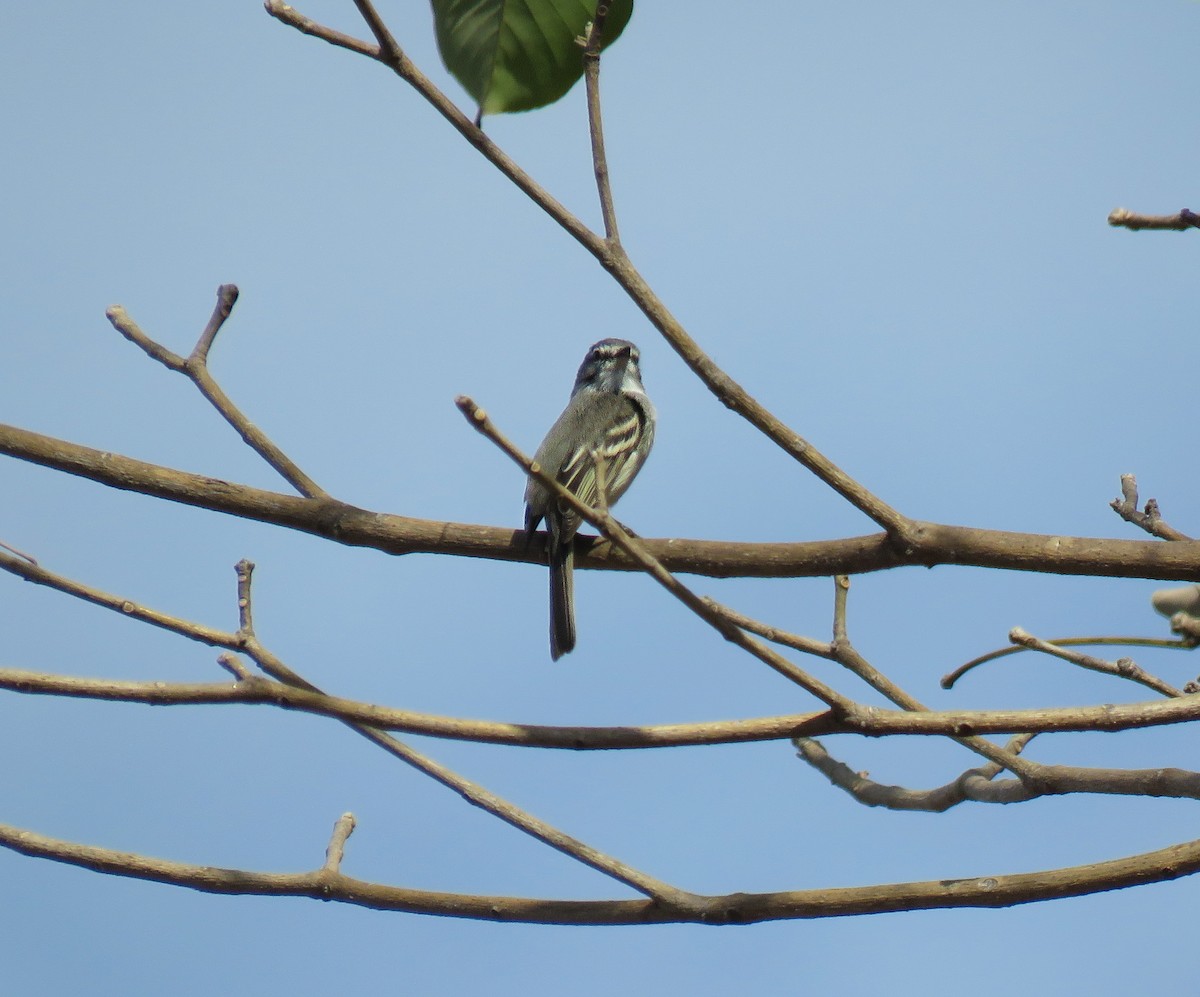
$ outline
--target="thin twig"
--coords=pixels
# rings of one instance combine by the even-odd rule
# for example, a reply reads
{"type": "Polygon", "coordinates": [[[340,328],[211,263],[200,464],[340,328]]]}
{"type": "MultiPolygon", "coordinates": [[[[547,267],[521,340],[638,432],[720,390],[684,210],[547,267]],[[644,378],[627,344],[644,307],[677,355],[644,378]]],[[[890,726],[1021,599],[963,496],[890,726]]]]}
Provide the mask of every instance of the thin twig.
{"type": "Polygon", "coordinates": [[[703,597],[705,602],[729,622],[738,627],[774,643],[780,644],[828,660],[832,660],[833,652],[830,643],[785,631],[748,616],[725,605],[710,597],[703,597]]]}
{"type": "Polygon", "coordinates": [[[839,644],[848,641],[847,620],[847,605],[850,586],[850,577],[844,574],[835,576],[834,581],[835,590],[833,632],[833,644],[831,651],[839,644]]]}
{"type": "Polygon", "coordinates": [[[863,805],[901,811],[915,811],[940,813],[969,800],[992,803],[1010,803],[1027,801],[1037,795],[1018,779],[993,780],[985,770],[972,769],[943,786],[925,790],[917,790],[876,782],[830,755],[822,743],[811,738],[797,738],[794,742],[799,757],[823,775],[834,786],[846,792],[863,805]]]}
{"type": "Polygon", "coordinates": [[[243,440],[302,495],[311,498],[326,498],[328,494],[306,474],[260,429],[252,423],[224,392],[210,373],[207,362],[208,353],[219,331],[231,312],[239,293],[235,284],[225,284],[218,287],[216,307],[190,355],[185,359],[159,344],[141,330],[122,306],[114,305],[105,312],[114,328],[148,355],[171,370],[184,374],[243,440]]]}
{"type": "Polygon", "coordinates": [[[109,593],[50,571],[39,565],[0,552],[0,569],[34,584],[45,586],[86,602],[103,607],[127,617],[168,631],[209,646],[237,649],[236,635],[153,610],[129,599],[109,593]]]}
{"type": "Polygon", "coordinates": [[[1177,530],[1162,520],[1160,508],[1156,498],[1147,500],[1144,511],[1138,510],[1138,492],[1136,479],[1133,474],[1122,474],[1121,479],[1122,498],[1111,500],[1110,506],[1125,520],[1153,535],[1168,541],[1186,541],[1194,538],[1177,530]]]}
{"type": "MultiPolygon", "coordinates": [[[[799,757],[815,768],[834,784],[866,806],[882,806],[889,809],[940,812],[967,801],[1002,803],[1014,802],[1029,791],[1027,784],[1012,778],[996,782],[994,790],[984,786],[994,780],[1006,767],[994,762],[968,770],[946,785],[928,790],[913,790],[902,787],[888,787],[870,780],[865,773],[857,773],[830,755],[822,743],[806,737],[793,739],[799,757]]],[[[1018,756],[1038,734],[1027,729],[1024,733],[1011,737],[1003,748],[1008,752],[1018,756]]],[[[1155,701],[1155,707],[1166,705],[1161,701],[1155,701]]]]}
{"type": "MultiPolygon", "coordinates": [[[[1187,642],[1167,639],[1124,636],[1084,636],[1046,639],[1046,643],[1060,647],[1085,646],[1118,646],[1160,648],[1183,650],[1190,650],[1195,646],[1187,642]]],[[[950,689],[967,673],[984,664],[1005,657],[1025,652],[1031,648],[1019,644],[996,649],[979,656],[961,665],[941,678],[940,684],[943,689],[950,689]]]]}
{"type": "Polygon", "coordinates": [[[216,305],[208,323],[202,333],[189,358],[189,362],[201,366],[206,365],[208,354],[221,328],[230,315],[239,295],[239,289],[234,284],[225,284],[218,287],[216,305]]]}
{"type": "MultiPolygon", "coordinates": [[[[224,652],[217,657],[218,664],[232,675],[236,681],[241,683],[254,682],[256,679],[240,660],[237,656],[229,652],[224,652]]],[[[155,684],[161,686],[160,682],[155,684]]]]}
{"type": "Polygon", "coordinates": [[[1107,219],[1110,226],[1126,228],[1132,230],[1170,230],[1183,231],[1190,228],[1200,228],[1200,216],[1186,208],[1173,215],[1158,216],[1139,214],[1123,208],[1113,209],[1107,219]]]}
{"type": "Polygon", "coordinates": [[[373,5],[369,0],[354,0],[355,4],[364,20],[367,24],[379,45],[379,58],[385,62],[395,58],[401,54],[399,46],[373,5]]]}
{"type": "Polygon", "coordinates": [[[592,153],[593,166],[607,242],[611,248],[620,245],[618,225],[611,187],[610,176],[604,141],[599,82],[602,40],[605,22],[609,12],[609,5],[602,0],[597,5],[586,36],[583,53],[583,61],[590,141],[592,153]]]}
{"type": "Polygon", "coordinates": [[[329,843],[326,849],[326,856],[323,868],[324,872],[332,874],[340,873],[341,864],[344,857],[345,847],[348,839],[356,827],[356,819],[352,813],[348,812],[339,817],[334,826],[329,843]]]}
{"type": "Polygon", "coordinates": [[[1090,655],[1084,654],[1038,638],[1015,626],[1009,633],[1009,639],[1015,643],[1032,650],[1036,650],[1092,671],[1124,678],[1142,685],[1169,697],[1180,697],[1182,692],[1136,665],[1130,658],[1122,658],[1114,663],[1090,655]]]}
{"type": "Polygon", "coordinates": [[[8,551],[15,556],[24,560],[34,567],[38,566],[37,560],[32,556],[6,543],[0,541],[0,549],[8,551]]]}
{"type": "Polygon", "coordinates": [[[795,741],[801,757],[820,771],[836,785],[864,803],[900,809],[945,809],[969,798],[982,802],[999,803],[1023,802],[1045,796],[1083,793],[1157,798],[1200,799],[1200,773],[1176,768],[1118,769],[1060,765],[1038,765],[1036,780],[1004,780],[994,784],[994,790],[984,787],[989,778],[987,769],[971,770],[959,778],[966,786],[955,789],[954,784],[931,791],[914,791],[877,784],[827,756],[818,743],[801,738],[795,741]]]}

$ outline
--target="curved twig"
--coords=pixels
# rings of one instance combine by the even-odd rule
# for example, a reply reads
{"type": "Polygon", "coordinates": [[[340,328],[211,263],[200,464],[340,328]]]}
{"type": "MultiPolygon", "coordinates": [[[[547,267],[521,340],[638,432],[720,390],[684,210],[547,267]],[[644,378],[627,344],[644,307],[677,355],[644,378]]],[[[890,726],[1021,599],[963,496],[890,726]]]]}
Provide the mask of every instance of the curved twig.
{"type": "MultiPolygon", "coordinates": [[[[1085,636],[1047,639],[1045,643],[1062,648],[1080,646],[1123,646],[1191,650],[1195,646],[1187,642],[1162,638],[1119,636],[1085,636]]],[[[968,661],[940,678],[940,684],[943,689],[951,689],[964,675],[982,665],[998,659],[1030,650],[1028,646],[1019,644],[993,650],[968,661]]]]}

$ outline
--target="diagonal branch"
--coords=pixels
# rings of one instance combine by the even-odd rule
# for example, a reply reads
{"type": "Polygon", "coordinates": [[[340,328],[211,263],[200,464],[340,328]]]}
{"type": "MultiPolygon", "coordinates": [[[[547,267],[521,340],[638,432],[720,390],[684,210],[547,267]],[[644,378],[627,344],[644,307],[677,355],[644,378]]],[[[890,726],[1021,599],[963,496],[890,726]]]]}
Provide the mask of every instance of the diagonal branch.
{"type": "MultiPolygon", "coordinates": [[[[575,860],[639,891],[665,906],[681,910],[691,909],[696,901],[695,896],[647,874],[563,832],[420,752],[386,732],[356,721],[344,720],[347,726],[388,753],[458,794],[467,802],[575,860]]],[[[239,622],[237,637],[239,646],[264,672],[282,683],[320,694],[321,690],[294,671],[260,643],[253,629],[251,583],[254,564],[244,559],[237,564],[239,622]]]]}
{"type": "MultiPolygon", "coordinates": [[[[854,707],[854,703],[768,647],[753,639],[721,614],[716,604],[697,595],[667,570],[640,542],[636,542],[606,510],[599,510],[579,500],[577,496],[518,449],[496,428],[484,410],[468,397],[460,396],[455,402],[473,427],[498,447],[530,476],[558,498],[559,503],[569,507],[595,528],[668,591],[729,641],[737,645],[841,714],[854,707]]],[[[598,464],[597,469],[602,474],[602,466],[598,464]]]]}
{"type": "MultiPolygon", "coordinates": [[[[834,601],[833,640],[830,646],[832,660],[840,664],[865,683],[904,710],[916,712],[928,712],[927,708],[877,669],[855,649],[848,635],[847,610],[850,579],[843,574],[834,578],[834,601]]],[[[1037,777],[1036,765],[1019,757],[1018,753],[995,744],[965,728],[955,732],[952,739],[995,764],[1011,771],[1023,781],[1037,777]]]]}
{"type": "Polygon", "coordinates": [[[1092,671],[1124,678],[1143,685],[1168,697],[1181,697],[1183,693],[1163,680],[1147,672],[1127,657],[1118,659],[1115,663],[1061,646],[1055,643],[1038,638],[1019,627],[1010,630],[1009,639],[1025,648],[1058,658],[1092,671]]]}
{"type": "Polygon", "coordinates": [[[327,494],[306,474],[260,429],[250,421],[223,391],[208,369],[207,358],[216,336],[231,312],[240,292],[234,284],[225,284],[218,288],[216,305],[213,314],[188,358],[183,358],[157,343],[143,332],[120,305],[111,306],[106,313],[114,328],[148,355],[171,370],[184,374],[227,422],[237,431],[244,441],[301,494],[310,498],[327,498],[327,494]]]}

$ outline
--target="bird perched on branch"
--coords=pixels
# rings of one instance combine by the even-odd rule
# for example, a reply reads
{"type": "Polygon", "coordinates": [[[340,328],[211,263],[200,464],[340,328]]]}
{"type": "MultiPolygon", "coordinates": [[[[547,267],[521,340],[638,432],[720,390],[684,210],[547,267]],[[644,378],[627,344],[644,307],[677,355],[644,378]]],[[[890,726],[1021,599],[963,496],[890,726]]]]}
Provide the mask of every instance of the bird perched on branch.
{"type": "MultiPolygon", "coordinates": [[[[540,445],[533,460],[587,505],[596,505],[598,496],[595,453],[600,455],[603,463],[604,497],[610,507],[623,495],[644,463],[654,441],[656,414],[641,382],[638,347],[625,340],[609,338],[592,345],[579,369],[569,402],[540,445]]],[[[559,501],[541,484],[531,477],[525,492],[525,531],[530,535],[544,518],[549,535],[547,549],[550,579],[550,654],[554,660],[571,651],[576,643],[573,598],[574,537],[583,519],[559,501]]]]}

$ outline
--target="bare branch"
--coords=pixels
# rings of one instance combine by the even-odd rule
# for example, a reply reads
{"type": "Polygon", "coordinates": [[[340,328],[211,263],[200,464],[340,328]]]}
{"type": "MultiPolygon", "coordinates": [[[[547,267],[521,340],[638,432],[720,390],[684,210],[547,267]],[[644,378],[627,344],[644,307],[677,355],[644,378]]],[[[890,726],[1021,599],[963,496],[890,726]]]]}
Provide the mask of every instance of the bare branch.
{"type": "Polygon", "coordinates": [[[705,602],[714,610],[735,626],[762,637],[770,642],[780,644],[825,659],[832,659],[833,653],[829,643],[784,631],[734,610],[710,597],[703,597],[705,602]]]}
{"type": "Polygon", "coordinates": [[[227,422],[236,430],[244,441],[301,494],[311,498],[324,498],[328,494],[310,478],[275,444],[237,408],[212,377],[207,365],[208,354],[217,334],[230,314],[239,294],[236,285],[226,284],[218,287],[216,307],[189,357],[184,359],[157,343],[141,330],[121,306],[113,306],[105,313],[117,330],[151,357],[171,370],[184,374],[227,422]]]}
{"type": "Polygon", "coordinates": [[[971,769],[947,785],[927,790],[916,790],[877,783],[831,756],[820,742],[807,738],[798,738],[794,741],[799,757],[827,778],[831,784],[845,791],[862,805],[902,811],[915,811],[941,813],[967,800],[994,803],[1010,803],[1026,801],[1037,795],[1017,779],[993,780],[994,770],[971,769]]]}
{"type": "Polygon", "coordinates": [[[352,813],[346,812],[335,823],[331,838],[326,850],[326,858],[323,868],[324,872],[334,874],[339,873],[344,854],[346,842],[355,829],[356,819],[352,813]]]}
{"type": "MultiPolygon", "coordinates": [[[[955,564],[1063,574],[1189,581],[1200,575],[1200,541],[1172,543],[1042,535],[922,523],[917,544],[901,550],[883,534],[834,540],[793,543],[738,543],[684,539],[639,541],[668,570],[718,577],[806,577],[864,573],[905,565],[955,564]]],[[[114,487],[300,531],[352,546],[369,547],[393,554],[436,553],[543,564],[545,555],[524,545],[520,530],[427,520],[371,512],[331,498],[306,499],[176,470],[0,424],[0,453],[114,487]]],[[[576,567],[640,571],[636,563],[611,544],[578,537],[576,567]]]]}
{"type": "Polygon", "coordinates": [[[583,60],[590,142],[592,151],[593,166],[607,242],[611,248],[620,245],[618,225],[612,194],[609,170],[604,141],[599,83],[602,37],[610,6],[602,0],[597,5],[584,43],[583,60]]]}
{"type": "Polygon", "coordinates": [[[772,920],[821,918],[906,910],[975,907],[996,908],[1083,895],[1174,879],[1200,872],[1200,840],[1115,860],[1040,872],[846,888],[698,897],[690,909],[673,908],[648,899],[574,901],[471,895],[409,889],[358,880],[324,868],[307,873],[260,873],[183,863],[65,841],[8,825],[0,825],[0,845],[13,851],[103,873],[180,886],[222,895],[300,896],[375,909],[509,922],[561,924],[750,923],[772,920]]]}
{"type": "Polygon", "coordinates": [[[202,333],[188,360],[190,364],[205,366],[209,352],[219,331],[230,315],[239,295],[237,285],[225,284],[218,287],[216,305],[208,323],[202,333]]]}
{"type": "Polygon", "coordinates": [[[1116,208],[1108,215],[1108,223],[1114,227],[1123,227],[1134,231],[1143,229],[1184,231],[1189,228],[1200,227],[1200,216],[1186,208],[1182,209],[1175,215],[1155,216],[1139,214],[1123,208],[1116,208]]]}
{"type": "Polygon", "coordinates": [[[237,682],[247,682],[264,681],[253,676],[237,656],[231,653],[225,652],[218,656],[217,660],[218,664],[232,675],[237,682]]]}
{"type": "MultiPolygon", "coordinates": [[[[460,794],[464,799],[559,851],[638,890],[677,907],[688,906],[691,895],[659,881],[571,837],[418,752],[383,731],[353,716],[361,704],[335,700],[326,696],[261,644],[254,632],[251,585],[253,564],[245,559],[237,564],[239,625],[238,633],[224,632],[160,613],[62,577],[0,552],[0,569],[204,643],[242,651],[283,687],[250,678],[231,685],[185,687],[184,696],[194,702],[265,702],[334,716],[387,752],[460,794]]],[[[168,703],[171,697],[165,684],[155,683],[139,688],[137,683],[104,682],[108,689],[63,676],[50,677],[50,682],[38,680],[36,673],[13,673],[10,687],[16,691],[41,692],[104,699],[123,699],[152,703],[168,703]]],[[[365,713],[373,719],[383,710],[366,706],[365,713]]],[[[449,729],[460,722],[449,721],[449,729]]]]}
{"type": "Polygon", "coordinates": [[[9,552],[13,555],[24,560],[34,567],[38,567],[38,562],[34,557],[6,543],[0,541],[0,550],[4,550],[9,552]]]}
{"type": "Polygon", "coordinates": [[[45,586],[90,603],[111,610],[129,618],[172,632],[207,645],[223,647],[233,650],[237,648],[236,635],[182,619],[145,607],[133,601],[78,582],[50,571],[37,564],[0,553],[0,569],[32,583],[45,586]]]}
{"type": "Polygon", "coordinates": [[[0,689],[16,693],[147,704],[157,706],[226,704],[265,705],[390,730],[440,738],[510,746],[580,751],[640,749],[743,743],[840,734],[875,736],[905,735],[961,737],[973,734],[1075,732],[1112,732],[1200,721],[1200,696],[1122,704],[1016,710],[909,711],[855,706],[842,716],[826,711],[719,721],[598,727],[558,726],[448,717],[346,699],[250,674],[234,655],[225,653],[217,660],[237,678],[235,683],[178,683],[87,678],[0,667],[0,689]]]}
{"type": "Polygon", "coordinates": [[[106,311],[106,317],[118,332],[152,358],[172,371],[184,372],[186,363],[185,359],[159,344],[145,334],[120,305],[112,305],[106,311]]]}
{"type": "MultiPolygon", "coordinates": [[[[1178,641],[1162,638],[1152,638],[1118,635],[1114,636],[1084,636],[1047,639],[1046,643],[1061,647],[1084,646],[1117,646],[1179,649],[1183,650],[1192,649],[1195,645],[1185,641],[1178,641]]],[[[1027,651],[1029,648],[1019,645],[1014,646],[1010,645],[986,653],[970,660],[942,677],[939,683],[943,689],[950,689],[967,673],[984,664],[998,659],[1027,651]]]]}
{"type": "Polygon", "coordinates": [[[1010,640],[1026,648],[1044,653],[1072,663],[1086,669],[1127,679],[1143,685],[1169,697],[1179,697],[1184,693],[1144,670],[1126,656],[1114,663],[1089,655],[1077,652],[1031,635],[1018,626],[1009,631],[1010,640]]]}
{"type": "Polygon", "coordinates": [[[1122,498],[1112,500],[1109,505],[1125,520],[1162,539],[1172,541],[1185,541],[1193,538],[1175,529],[1162,520],[1158,502],[1154,499],[1147,500],[1144,512],[1138,510],[1138,492],[1135,475],[1124,473],[1121,477],[1122,498]]]}
{"type": "Polygon", "coordinates": [[[370,0],[354,0],[355,4],[379,44],[379,58],[383,61],[395,60],[401,53],[399,47],[370,0]]]}

